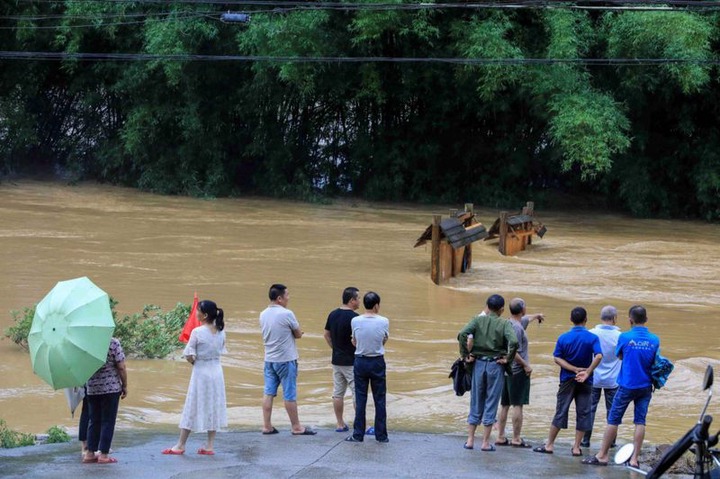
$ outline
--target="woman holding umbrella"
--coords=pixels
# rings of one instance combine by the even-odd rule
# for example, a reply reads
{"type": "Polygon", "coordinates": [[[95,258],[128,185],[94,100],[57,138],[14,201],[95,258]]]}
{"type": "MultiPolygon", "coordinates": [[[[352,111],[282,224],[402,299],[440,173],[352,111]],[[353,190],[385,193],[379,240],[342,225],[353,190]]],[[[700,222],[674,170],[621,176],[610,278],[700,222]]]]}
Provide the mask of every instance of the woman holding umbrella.
{"type": "Polygon", "coordinates": [[[224,313],[213,301],[203,300],[198,304],[197,313],[201,325],[192,330],[188,343],[183,353],[186,359],[193,367],[185,403],[179,427],[181,431],[178,442],[173,447],[163,450],[162,454],[179,455],[184,453],[187,440],[191,432],[207,432],[207,443],[196,452],[202,455],[214,455],[214,441],[217,430],[227,425],[225,383],[220,360],[221,355],[227,352],[225,348],[224,313]]]}
{"type": "Polygon", "coordinates": [[[120,399],[124,399],[127,394],[127,372],[125,362],[125,355],[120,343],[116,338],[112,338],[108,350],[106,363],[89,379],[86,386],[87,402],[89,409],[89,422],[87,432],[87,449],[83,457],[83,463],[98,463],[105,464],[116,463],[117,459],[109,456],[120,399]],[[99,450],[99,456],[94,455],[99,450]]]}

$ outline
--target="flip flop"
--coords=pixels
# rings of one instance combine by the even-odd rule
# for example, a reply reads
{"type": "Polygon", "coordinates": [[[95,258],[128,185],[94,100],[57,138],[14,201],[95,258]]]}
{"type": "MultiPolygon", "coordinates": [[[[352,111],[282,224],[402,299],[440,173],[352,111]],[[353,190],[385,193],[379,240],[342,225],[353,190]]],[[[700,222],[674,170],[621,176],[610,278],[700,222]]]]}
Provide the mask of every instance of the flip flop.
{"type": "Polygon", "coordinates": [[[488,448],[481,448],[481,451],[488,452],[492,452],[496,451],[496,447],[494,445],[490,445],[490,447],[488,448]]]}
{"type": "Polygon", "coordinates": [[[183,450],[174,450],[171,448],[167,448],[162,451],[162,454],[167,455],[180,455],[184,454],[185,451],[183,450]]]}
{"type": "Polygon", "coordinates": [[[94,457],[90,459],[83,458],[82,461],[82,463],[88,464],[92,463],[96,463],[98,462],[98,458],[96,457],[94,457]]]}
{"type": "Polygon", "coordinates": [[[118,462],[119,461],[115,458],[113,457],[108,457],[107,459],[99,458],[97,459],[97,463],[100,464],[113,464],[118,462]]]}
{"type": "Polygon", "coordinates": [[[495,441],[495,445],[498,446],[509,446],[510,444],[510,442],[508,438],[505,438],[504,441],[495,441]]]}
{"type": "Polygon", "coordinates": [[[273,426],[272,430],[268,431],[262,431],[262,434],[265,435],[277,434],[280,432],[274,427],[273,426]]]}
{"type": "Polygon", "coordinates": [[[201,455],[215,455],[215,452],[212,450],[207,450],[203,448],[199,448],[201,449],[198,449],[197,453],[201,455]]]}
{"type": "Polygon", "coordinates": [[[468,446],[467,443],[464,443],[463,448],[467,450],[471,450],[474,449],[474,446],[468,446]]]}
{"type": "Polygon", "coordinates": [[[532,447],[531,444],[525,442],[522,438],[520,443],[512,443],[511,441],[511,445],[512,447],[521,448],[530,448],[532,447]]]}
{"type": "Polygon", "coordinates": [[[315,435],[318,433],[309,427],[305,427],[305,429],[304,431],[300,433],[292,432],[292,435],[296,435],[300,436],[307,435],[315,435]]]}
{"type": "Polygon", "coordinates": [[[605,462],[598,460],[596,456],[589,456],[587,457],[581,461],[581,463],[586,465],[603,466],[607,466],[609,462],[605,462]]]}
{"type": "Polygon", "coordinates": [[[543,445],[533,448],[533,450],[534,452],[547,454],[552,454],[555,452],[554,451],[546,449],[545,445],[543,445]]]}
{"type": "Polygon", "coordinates": [[[574,457],[582,457],[583,455],[582,449],[580,448],[579,447],[580,452],[579,453],[575,453],[571,448],[571,455],[574,457]]]}
{"type": "Polygon", "coordinates": [[[335,431],[336,432],[347,432],[349,431],[349,427],[346,423],[344,426],[340,428],[336,428],[335,431]]]}

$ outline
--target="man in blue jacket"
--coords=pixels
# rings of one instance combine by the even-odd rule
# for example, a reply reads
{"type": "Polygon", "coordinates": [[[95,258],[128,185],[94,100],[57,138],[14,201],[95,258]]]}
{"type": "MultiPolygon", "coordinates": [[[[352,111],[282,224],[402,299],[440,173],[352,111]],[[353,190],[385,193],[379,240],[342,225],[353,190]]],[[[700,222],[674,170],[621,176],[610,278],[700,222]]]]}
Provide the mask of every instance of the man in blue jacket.
{"type": "Polygon", "coordinates": [[[618,427],[630,402],[634,402],[634,419],[635,429],[633,441],[634,445],[634,452],[628,464],[637,468],[639,457],[645,434],[646,415],[652,395],[652,381],[651,370],[661,343],[657,336],[649,331],[646,325],[648,319],[646,310],[643,306],[635,305],[629,309],[629,319],[631,330],[620,335],[616,352],[617,357],[623,361],[618,378],[619,387],[614,399],[600,450],[595,456],[588,457],[581,462],[591,465],[608,465],[610,445],[616,440],[618,427]]]}

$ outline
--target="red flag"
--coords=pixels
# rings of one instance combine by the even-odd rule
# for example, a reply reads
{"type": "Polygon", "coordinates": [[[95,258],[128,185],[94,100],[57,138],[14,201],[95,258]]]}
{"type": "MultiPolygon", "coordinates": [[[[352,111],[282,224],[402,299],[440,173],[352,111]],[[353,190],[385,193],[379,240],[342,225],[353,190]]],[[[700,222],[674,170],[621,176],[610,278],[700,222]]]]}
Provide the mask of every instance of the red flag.
{"type": "Polygon", "coordinates": [[[199,321],[197,317],[197,313],[198,299],[197,294],[195,291],[194,299],[190,314],[187,320],[179,337],[179,342],[187,343],[191,334],[192,330],[200,325],[199,321]]]}

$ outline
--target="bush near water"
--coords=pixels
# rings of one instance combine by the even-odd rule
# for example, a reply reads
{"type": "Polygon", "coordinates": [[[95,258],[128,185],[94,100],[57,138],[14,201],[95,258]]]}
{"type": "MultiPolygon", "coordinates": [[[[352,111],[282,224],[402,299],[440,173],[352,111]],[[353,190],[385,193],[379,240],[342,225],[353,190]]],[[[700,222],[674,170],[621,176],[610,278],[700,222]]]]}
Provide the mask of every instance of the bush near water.
{"type": "MultiPolygon", "coordinates": [[[[111,297],[110,306],[116,326],[113,336],[121,342],[123,349],[128,356],[139,358],[164,358],[183,346],[178,337],[190,312],[190,305],[179,303],[171,311],[164,311],[158,305],[145,305],[141,312],[119,318],[116,309],[118,302],[111,297]]],[[[14,324],[5,331],[5,336],[24,349],[29,350],[27,341],[35,311],[35,307],[26,307],[21,311],[11,311],[14,324]]]]}

